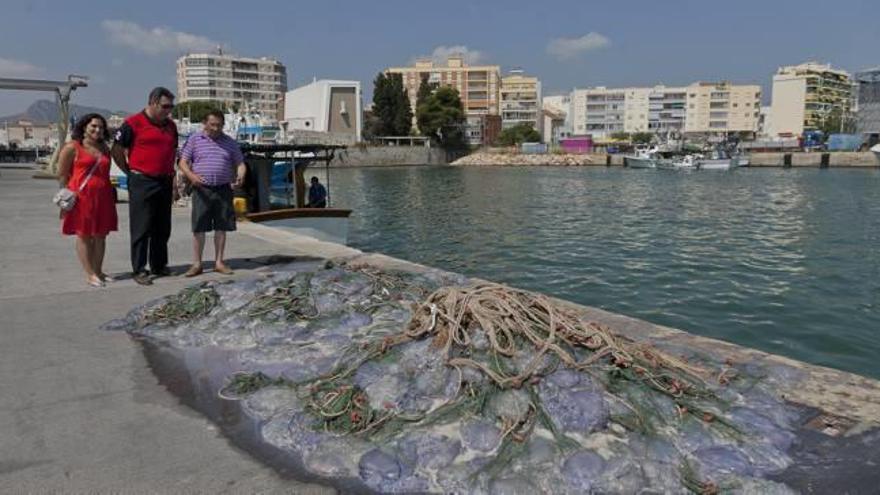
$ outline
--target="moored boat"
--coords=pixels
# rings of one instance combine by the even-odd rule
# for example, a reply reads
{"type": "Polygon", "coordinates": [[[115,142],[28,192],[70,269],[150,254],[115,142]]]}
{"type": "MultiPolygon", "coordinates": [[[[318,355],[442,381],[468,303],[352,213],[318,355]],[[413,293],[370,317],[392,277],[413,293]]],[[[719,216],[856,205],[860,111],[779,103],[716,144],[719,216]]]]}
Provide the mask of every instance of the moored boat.
{"type": "Polygon", "coordinates": [[[652,147],[650,148],[636,148],[636,155],[624,155],[624,161],[625,165],[630,168],[643,169],[652,169],[657,168],[657,162],[659,158],[656,147],[652,147]]]}
{"type": "Polygon", "coordinates": [[[312,162],[324,162],[326,169],[327,206],[330,206],[329,164],[336,150],[344,146],[320,145],[273,144],[248,144],[241,144],[249,171],[249,179],[244,192],[248,199],[248,211],[243,216],[246,220],[324,241],[342,244],[347,244],[348,220],[352,210],[332,207],[306,207],[306,191],[305,170],[312,162]],[[281,188],[277,183],[279,179],[287,185],[281,188]]]}
{"type": "Polygon", "coordinates": [[[657,161],[657,168],[665,170],[689,170],[697,168],[698,156],[691,154],[681,156],[671,159],[661,159],[657,161]]]}

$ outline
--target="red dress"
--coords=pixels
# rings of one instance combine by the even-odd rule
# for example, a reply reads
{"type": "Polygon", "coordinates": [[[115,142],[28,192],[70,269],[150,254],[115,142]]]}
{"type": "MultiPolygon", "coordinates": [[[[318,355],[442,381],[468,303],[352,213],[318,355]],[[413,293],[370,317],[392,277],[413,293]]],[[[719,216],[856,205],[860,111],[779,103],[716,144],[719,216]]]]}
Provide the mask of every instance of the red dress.
{"type": "Polygon", "coordinates": [[[77,199],[73,209],[63,214],[62,221],[62,233],[68,235],[91,236],[103,237],[112,231],[116,231],[118,222],[114,197],[109,175],[111,161],[109,155],[103,154],[99,159],[90,153],[78,142],[74,141],[76,153],[69,181],[67,187],[77,195],[77,199]],[[99,164],[88,180],[84,188],[79,192],[80,184],[85,179],[97,159],[99,164]]]}

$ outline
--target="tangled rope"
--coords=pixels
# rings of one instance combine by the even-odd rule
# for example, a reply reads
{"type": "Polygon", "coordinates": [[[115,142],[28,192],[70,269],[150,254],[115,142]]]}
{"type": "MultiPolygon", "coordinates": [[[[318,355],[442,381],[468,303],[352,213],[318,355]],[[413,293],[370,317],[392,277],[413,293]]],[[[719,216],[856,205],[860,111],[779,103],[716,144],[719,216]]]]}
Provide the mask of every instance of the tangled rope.
{"type": "Polygon", "coordinates": [[[175,324],[201,317],[206,315],[219,303],[219,297],[212,287],[202,284],[184,289],[177,294],[169,297],[166,302],[147,311],[142,318],[145,323],[168,323],[175,324]]]}
{"type": "Polygon", "coordinates": [[[311,319],[317,316],[318,312],[312,300],[309,288],[310,278],[297,276],[290,279],[279,285],[274,287],[268,292],[255,297],[248,309],[248,316],[253,318],[262,317],[275,312],[281,310],[287,319],[311,319]]]}
{"type": "Polygon", "coordinates": [[[447,364],[454,367],[468,366],[477,369],[489,377],[501,388],[518,388],[537,376],[548,355],[556,358],[567,367],[582,371],[598,368],[620,372],[647,383],[653,388],[674,397],[696,392],[707,384],[708,372],[679,359],[615,335],[606,327],[594,322],[585,322],[572,311],[565,309],[545,296],[494,284],[482,284],[471,287],[444,287],[434,292],[417,308],[401,340],[417,340],[431,336],[434,345],[445,356],[447,364]],[[518,372],[510,372],[497,365],[498,358],[512,358],[526,353],[533,354],[528,364],[518,372]],[[482,332],[488,341],[491,360],[485,363],[473,358],[475,332],[482,332]],[[589,351],[581,360],[576,357],[578,348],[589,351]]]}

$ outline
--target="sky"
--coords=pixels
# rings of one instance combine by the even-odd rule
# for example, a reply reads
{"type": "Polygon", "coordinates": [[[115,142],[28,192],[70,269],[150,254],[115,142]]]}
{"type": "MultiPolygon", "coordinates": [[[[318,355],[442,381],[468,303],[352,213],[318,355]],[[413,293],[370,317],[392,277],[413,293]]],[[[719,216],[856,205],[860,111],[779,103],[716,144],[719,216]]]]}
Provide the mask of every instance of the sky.
{"type": "MultiPolygon", "coordinates": [[[[141,109],[150,88],[162,84],[176,92],[175,61],[183,53],[209,51],[221,44],[225,51],[244,56],[276,58],[287,66],[289,89],[318,78],[361,80],[366,103],[372,98],[372,79],[386,67],[410,64],[415,58],[461,52],[473,62],[500,65],[503,71],[518,67],[541,79],[545,95],[566,93],[574,87],[676,85],[719,80],[763,85],[767,101],[772,75],[779,66],[815,60],[851,71],[880,66],[880,0],[767,0],[759,1],[623,0],[598,2],[589,0],[421,1],[268,0],[195,2],[155,0],[136,2],[123,1],[3,0],[0,10],[0,77],[64,79],[71,73],[90,76],[90,85],[75,92],[73,103],[130,111],[141,109]]],[[[0,90],[0,115],[16,114],[47,94],[0,90]]]]}

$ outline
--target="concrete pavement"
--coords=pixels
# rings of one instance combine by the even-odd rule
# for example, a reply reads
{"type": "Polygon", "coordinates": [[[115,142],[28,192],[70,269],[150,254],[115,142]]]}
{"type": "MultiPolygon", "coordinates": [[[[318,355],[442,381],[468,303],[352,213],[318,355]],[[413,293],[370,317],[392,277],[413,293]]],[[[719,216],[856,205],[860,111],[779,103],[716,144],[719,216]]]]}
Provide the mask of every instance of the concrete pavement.
{"type": "MultiPolygon", "coordinates": [[[[333,492],[327,487],[284,479],[230,444],[206,418],[179,403],[152,375],[139,347],[127,334],[99,331],[99,325],[148,300],[179,290],[193,281],[179,277],[161,278],[151,287],[140,287],[129,279],[127,205],[119,204],[120,231],[108,237],[106,272],[123,278],[101,290],[87,287],[75,256],[73,239],[60,235],[57,209],[49,201],[57,186],[53,181],[32,179],[32,170],[3,168],[0,178],[0,302],[0,491],[7,493],[320,493],[333,492]]],[[[228,239],[228,256],[239,277],[265,265],[265,257],[315,255],[335,256],[358,253],[347,248],[277,233],[257,225],[244,225],[228,239]]],[[[190,262],[189,210],[175,209],[172,239],[170,245],[172,268],[182,273],[190,262]]],[[[211,259],[210,243],[205,257],[211,259]]],[[[204,278],[220,277],[209,272],[204,278]]]]}

